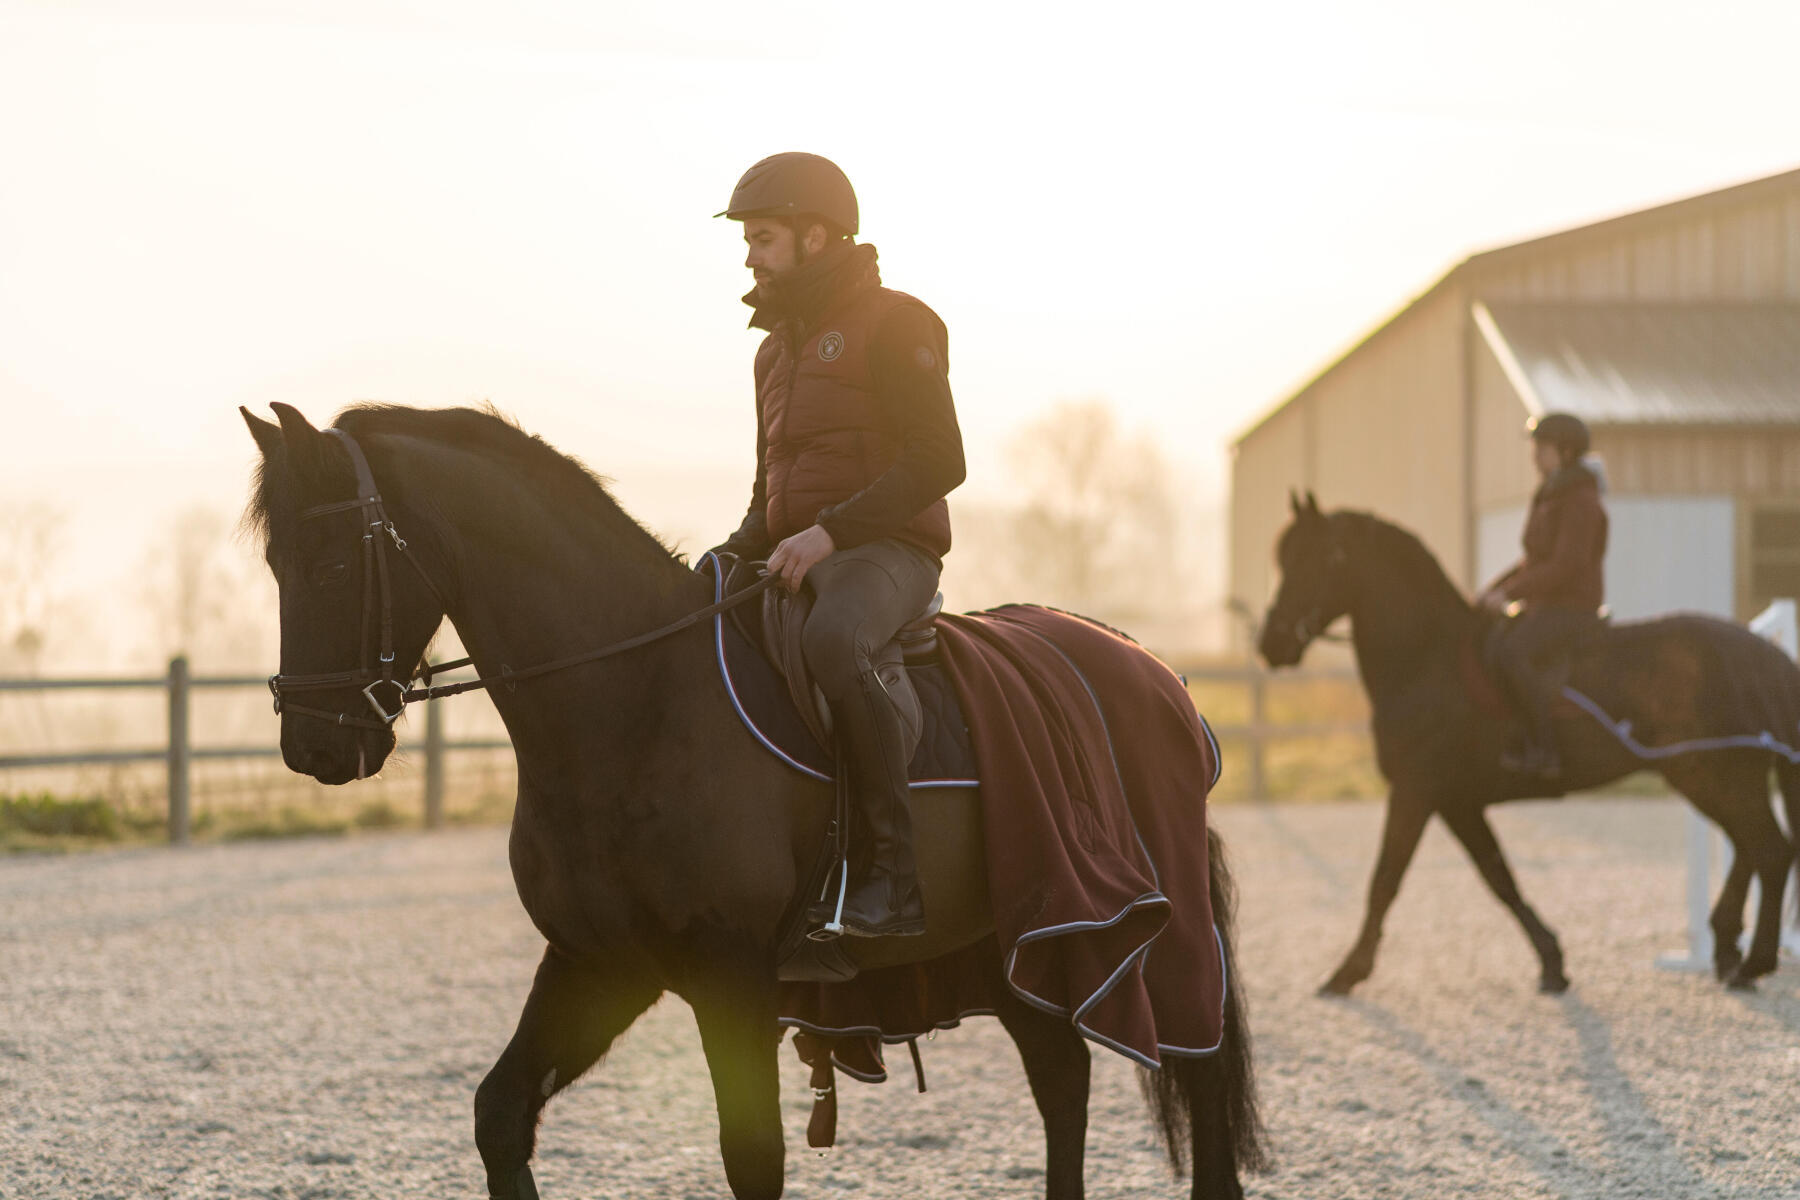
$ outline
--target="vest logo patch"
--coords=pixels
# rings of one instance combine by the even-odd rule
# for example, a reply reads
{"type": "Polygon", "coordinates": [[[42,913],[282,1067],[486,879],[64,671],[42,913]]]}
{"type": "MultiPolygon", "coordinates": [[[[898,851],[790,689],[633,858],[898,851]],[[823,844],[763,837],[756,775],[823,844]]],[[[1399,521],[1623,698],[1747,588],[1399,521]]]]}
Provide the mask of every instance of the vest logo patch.
{"type": "Polygon", "coordinates": [[[844,349],[844,339],[842,334],[836,331],[825,333],[820,340],[818,348],[818,355],[821,360],[828,362],[837,359],[842,353],[844,349]]]}

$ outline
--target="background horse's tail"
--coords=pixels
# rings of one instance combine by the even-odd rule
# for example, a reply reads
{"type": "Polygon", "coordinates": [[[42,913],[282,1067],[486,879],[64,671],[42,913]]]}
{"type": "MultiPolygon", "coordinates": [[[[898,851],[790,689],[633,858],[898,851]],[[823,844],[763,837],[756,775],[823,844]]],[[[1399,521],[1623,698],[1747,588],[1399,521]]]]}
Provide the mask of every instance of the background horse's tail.
{"type": "Polygon", "coordinates": [[[1207,829],[1211,908],[1224,951],[1226,985],[1221,1046],[1214,1054],[1201,1058],[1165,1056],[1161,1070],[1140,1072],[1142,1089],[1165,1139],[1171,1162],[1178,1176],[1185,1170],[1190,1144],[1194,1154],[1195,1196],[1238,1196],[1237,1172],[1264,1170],[1268,1164],[1258,1104],[1243,989],[1235,957],[1235,888],[1220,837],[1211,828],[1207,829]]]}
{"type": "Polygon", "coordinates": [[[1800,763],[1789,761],[1785,756],[1777,755],[1775,761],[1777,780],[1782,796],[1783,808],[1791,841],[1795,849],[1795,865],[1800,867],[1800,763]]]}

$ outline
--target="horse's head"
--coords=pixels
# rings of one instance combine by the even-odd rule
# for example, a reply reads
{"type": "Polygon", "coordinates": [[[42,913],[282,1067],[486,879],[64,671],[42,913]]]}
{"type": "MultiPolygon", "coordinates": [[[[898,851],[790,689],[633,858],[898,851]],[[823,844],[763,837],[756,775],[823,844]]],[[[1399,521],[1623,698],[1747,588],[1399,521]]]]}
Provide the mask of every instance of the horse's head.
{"type": "Polygon", "coordinates": [[[1332,520],[1321,512],[1311,491],[1302,499],[1291,491],[1290,503],[1294,518],[1278,541],[1277,557],[1281,578],[1278,592],[1264,620],[1259,649],[1270,667],[1291,666],[1299,662],[1307,646],[1333,622],[1349,610],[1351,599],[1347,554],[1332,520]]]}
{"type": "Polygon", "coordinates": [[[266,534],[265,558],[279,586],[280,675],[271,681],[282,717],[281,745],[286,766],[328,784],[346,783],[378,771],[397,743],[391,724],[403,706],[402,696],[444,613],[441,602],[421,572],[397,560],[409,556],[360,460],[362,453],[340,437],[314,428],[294,407],[275,403],[279,426],[241,411],[263,456],[250,516],[266,534]]]}

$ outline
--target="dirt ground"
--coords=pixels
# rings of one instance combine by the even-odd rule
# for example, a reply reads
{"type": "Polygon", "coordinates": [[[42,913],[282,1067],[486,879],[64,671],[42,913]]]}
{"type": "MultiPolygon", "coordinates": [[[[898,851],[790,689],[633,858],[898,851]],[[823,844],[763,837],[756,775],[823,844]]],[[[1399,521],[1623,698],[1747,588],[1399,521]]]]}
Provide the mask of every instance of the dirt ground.
{"type": "MultiPolygon", "coordinates": [[[[473,1198],[483,1194],[470,1117],[474,1087],[508,1038],[540,949],[506,872],[503,830],[482,829],[0,860],[0,1197],[473,1198]]],[[[1382,815],[1375,805],[1226,807],[1215,813],[1242,877],[1241,952],[1276,1171],[1251,1182],[1258,1197],[1798,1197],[1800,1184],[1800,971],[1791,963],[1753,995],[1728,994],[1706,977],[1659,971],[1651,963],[1682,940],[1682,808],[1663,800],[1588,800],[1504,809],[1495,821],[1527,896],[1562,937],[1575,987],[1563,998],[1540,997],[1528,945],[1449,838],[1433,827],[1394,910],[1377,974],[1348,1002],[1312,995],[1353,936],[1382,815]]],[[[1011,1043],[985,1019],[922,1044],[930,1092],[916,1095],[903,1050],[886,1086],[844,1081],[839,1148],[824,1158],[806,1150],[807,1073],[783,1046],[789,1197],[1041,1196],[1042,1136],[1011,1043]]],[[[545,1198],[724,1196],[706,1073],[687,1008],[665,999],[594,1073],[549,1108],[536,1167],[545,1198]]],[[[1132,1067],[1097,1049],[1087,1178],[1091,1197],[1178,1196],[1144,1119],[1132,1067]]]]}

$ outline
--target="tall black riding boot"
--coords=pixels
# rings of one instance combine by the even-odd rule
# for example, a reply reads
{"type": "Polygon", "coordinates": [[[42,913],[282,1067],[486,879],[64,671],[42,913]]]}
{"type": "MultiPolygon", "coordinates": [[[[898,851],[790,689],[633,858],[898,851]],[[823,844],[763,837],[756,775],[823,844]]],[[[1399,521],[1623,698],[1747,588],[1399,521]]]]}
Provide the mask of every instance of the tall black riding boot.
{"type": "Polygon", "coordinates": [[[862,816],[872,852],[869,874],[847,894],[842,916],[846,934],[867,937],[919,935],[925,931],[925,915],[917,878],[907,797],[907,755],[899,716],[873,670],[860,674],[856,692],[834,709],[846,761],[839,766],[849,772],[851,795],[862,816]]]}
{"type": "Polygon", "coordinates": [[[1545,695],[1539,679],[1514,679],[1517,704],[1524,723],[1524,742],[1520,751],[1503,753],[1501,761],[1502,768],[1524,775],[1550,780],[1560,777],[1562,768],[1550,713],[1551,696],[1545,695]]]}

